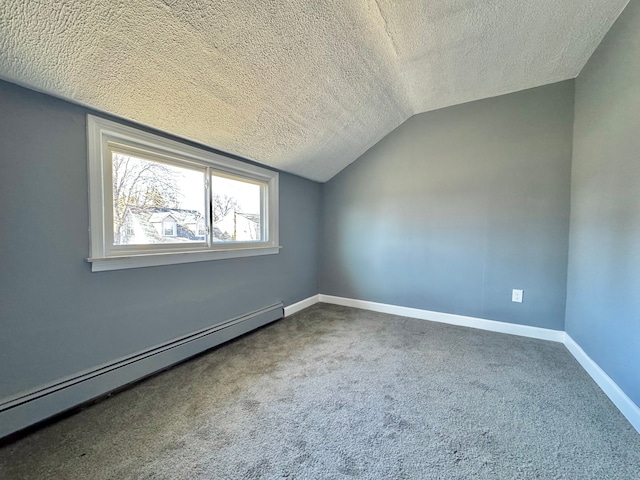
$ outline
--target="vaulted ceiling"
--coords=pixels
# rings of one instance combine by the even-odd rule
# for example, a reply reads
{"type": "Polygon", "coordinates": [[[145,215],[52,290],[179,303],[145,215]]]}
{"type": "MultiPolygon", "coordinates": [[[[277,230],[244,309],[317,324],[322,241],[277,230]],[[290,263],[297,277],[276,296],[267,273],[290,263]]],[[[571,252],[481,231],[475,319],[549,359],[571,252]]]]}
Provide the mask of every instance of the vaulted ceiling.
{"type": "Polygon", "coordinates": [[[282,0],[260,1],[234,0],[127,0],[3,0],[0,4],[0,78],[36,89],[321,182],[329,179],[413,114],[576,77],[628,0],[282,0]]]}

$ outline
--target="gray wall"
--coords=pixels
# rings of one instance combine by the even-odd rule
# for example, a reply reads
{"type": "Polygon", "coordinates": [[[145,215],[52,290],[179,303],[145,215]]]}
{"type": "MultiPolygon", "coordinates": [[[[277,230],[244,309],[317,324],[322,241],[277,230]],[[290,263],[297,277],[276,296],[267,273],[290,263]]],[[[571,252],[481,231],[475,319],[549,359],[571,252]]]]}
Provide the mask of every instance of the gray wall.
{"type": "Polygon", "coordinates": [[[640,405],[640,21],[640,1],[632,0],[605,38],[576,81],[573,170],[572,174],[571,227],[566,326],[567,332],[585,351],[626,393],[636,404],[640,405]]]}
{"type": "Polygon", "coordinates": [[[86,153],[86,109],[6,83],[0,82],[0,297],[0,399],[234,317],[280,301],[287,305],[318,293],[317,259],[320,231],[321,185],[286,173],[280,175],[280,239],[284,249],[277,255],[108,272],[93,273],[83,259],[88,256],[88,207],[86,153]]]}
{"type": "Polygon", "coordinates": [[[569,81],[414,116],[324,186],[324,229],[320,283],[320,293],[562,330],[565,310],[573,111],[573,81],[569,81]],[[524,304],[511,303],[511,288],[524,288],[524,304]]]}

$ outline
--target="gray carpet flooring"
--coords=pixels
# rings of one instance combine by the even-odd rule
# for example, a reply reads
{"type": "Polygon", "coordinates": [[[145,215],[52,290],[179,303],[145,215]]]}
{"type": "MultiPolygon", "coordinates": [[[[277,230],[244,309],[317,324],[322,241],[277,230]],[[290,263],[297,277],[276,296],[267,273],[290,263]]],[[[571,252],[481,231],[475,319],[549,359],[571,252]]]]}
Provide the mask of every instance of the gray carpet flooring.
{"type": "Polygon", "coordinates": [[[0,449],[0,478],[8,479],[252,479],[640,479],[640,437],[561,344],[410,319],[337,306],[319,304],[154,377],[0,449]]]}

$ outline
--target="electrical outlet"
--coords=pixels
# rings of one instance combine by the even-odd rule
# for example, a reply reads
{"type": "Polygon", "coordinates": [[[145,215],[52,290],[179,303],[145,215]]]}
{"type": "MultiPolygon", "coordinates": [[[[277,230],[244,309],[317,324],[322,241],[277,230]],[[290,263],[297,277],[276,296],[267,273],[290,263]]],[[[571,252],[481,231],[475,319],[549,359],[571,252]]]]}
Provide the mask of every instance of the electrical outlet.
{"type": "Polygon", "coordinates": [[[513,289],[512,292],[512,302],[518,303],[522,303],[523,301],[523,290],[521,289],[513,289]]]}

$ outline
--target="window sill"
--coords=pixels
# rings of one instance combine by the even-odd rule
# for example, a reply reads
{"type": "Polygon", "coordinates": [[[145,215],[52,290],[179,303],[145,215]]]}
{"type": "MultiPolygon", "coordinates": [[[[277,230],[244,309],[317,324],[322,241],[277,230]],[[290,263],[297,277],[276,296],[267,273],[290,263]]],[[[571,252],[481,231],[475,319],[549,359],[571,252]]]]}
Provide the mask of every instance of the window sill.
{"type": "Polygon", "coordinates": [[[181,252],[170,252],[147,254],[120,256],[114,256],[102,258],[87,258],[86,261],[90,263],[92,272],[116,270],[147,267],[188,263],[235,258],[247,257],[265,255],[278,254],[281,247],[256,247],[220,250],[181,252]]]}

